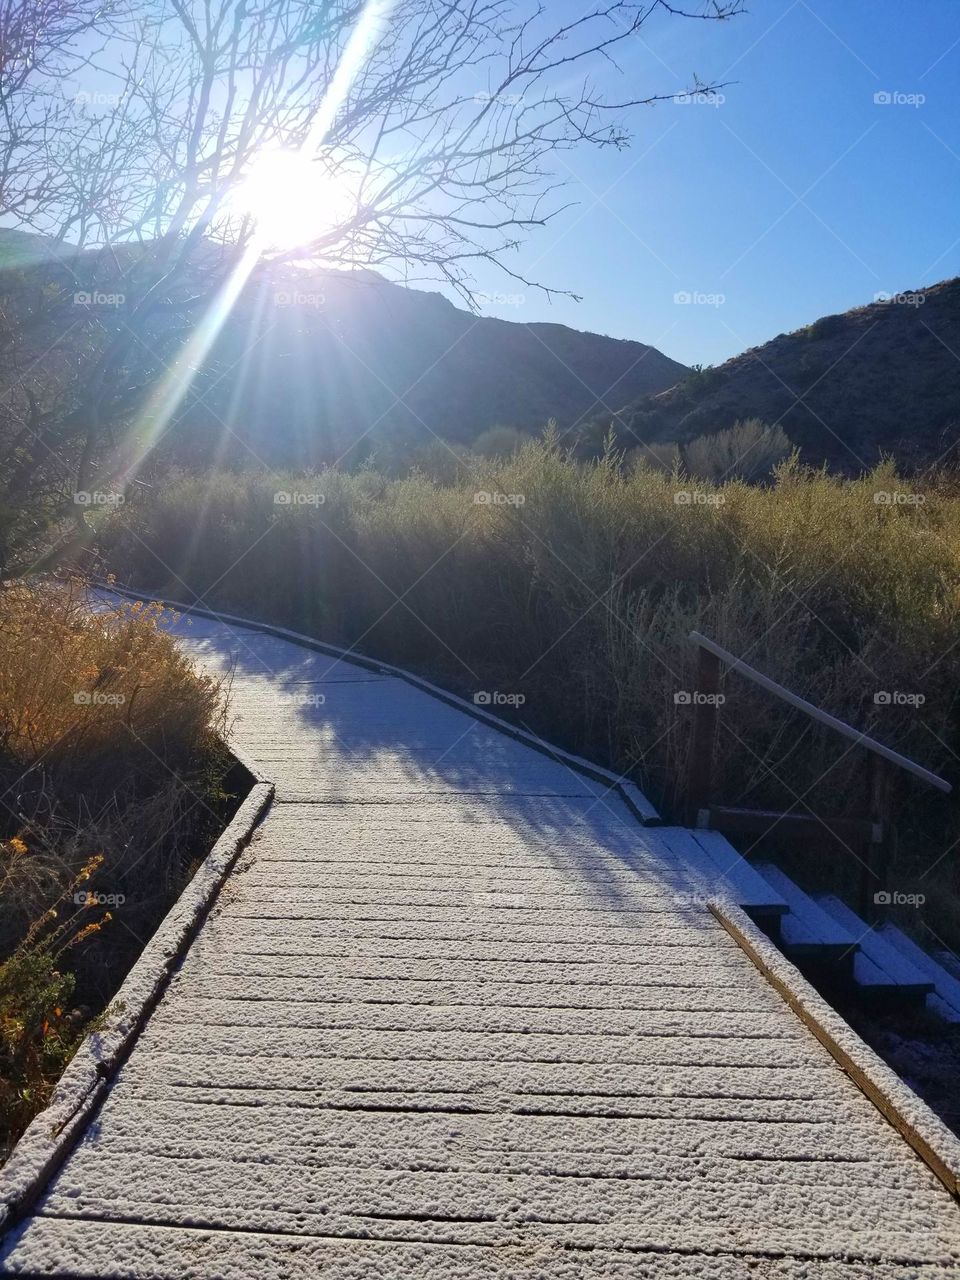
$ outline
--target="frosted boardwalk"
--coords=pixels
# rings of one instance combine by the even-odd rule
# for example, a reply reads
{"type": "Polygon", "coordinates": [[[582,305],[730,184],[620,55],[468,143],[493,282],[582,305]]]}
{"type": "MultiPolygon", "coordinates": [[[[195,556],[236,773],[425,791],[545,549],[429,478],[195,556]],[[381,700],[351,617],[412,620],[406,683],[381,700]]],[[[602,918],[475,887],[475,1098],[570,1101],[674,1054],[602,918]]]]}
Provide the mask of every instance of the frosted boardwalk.
{"type": "Polygon", "coordinates": [[[263,635],[198,620],[180,627],[192,652],[213,669],[235,664],[236,743],[277,784],[276,800],[94,1119],[28,1219],[5,1240],[0,1272],[32,1275],[364,1280],[637,1280],[644,1277],[875,1280],[954,1275],[960,1241],[958,1210],[945,1188],[842,1072],[706,909],[686,899],[663,837],[595,783],[404,683],[263,635]]]}

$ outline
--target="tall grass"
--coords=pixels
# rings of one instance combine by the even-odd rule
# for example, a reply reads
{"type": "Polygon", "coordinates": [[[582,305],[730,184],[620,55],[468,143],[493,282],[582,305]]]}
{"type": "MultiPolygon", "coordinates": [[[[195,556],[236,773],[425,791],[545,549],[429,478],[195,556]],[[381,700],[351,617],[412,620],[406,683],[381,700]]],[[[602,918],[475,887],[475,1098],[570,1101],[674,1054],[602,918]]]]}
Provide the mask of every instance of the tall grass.
{"type": "MultiPolygon", "coordinates": [[[[906,483],[889,464],[851,481],[784,463],[767,486],[714,483],[640,465],[625,466],[613,450],[594,463],[578,463],[547,438],[500,459],[460,458],[438,479],[423,469],[393,480],[370,471],[308,475],[233,473],[172,476],[144,500],[112,517],[101,539],[107,565],[135,585],[297,627],[338,643],[425,671],[463,692],[494,690],[525,695],[519,717],[529,726],[635,777],[674,813],[685,772],[691,713],[675,696],[695,688],[694,654],[685,636],[696,627],[804,696],[934,768],[953,772],[958,752],[960,498],[948,477],[906,483]]],[[[850,814],[863,809],[862,756],[731,677],[726,683],[718,789],[726,801],[850,814]]],[[[904,791],[900,876],[917,880],[938,859],[929,918],[956,933],[956,858],[946,851],[960,830],[956,806],[904,791]]],[[[827,859],[807,850],[811,874],[850,877],[856,859],[827,859]]]]}
{"type": "Polygon", "coordinates": [[[87,1022],[105,1006],[220,824],[219,809],[228,760],[219,735],[224,723],[224,690],[217,681],[197,674],[163,629],[161,609],[128,604],[94,615],[82,581],[11,585],[0,590],[0,958],[0,1147],[9,1143],[46,1099],[87,1022]]]}

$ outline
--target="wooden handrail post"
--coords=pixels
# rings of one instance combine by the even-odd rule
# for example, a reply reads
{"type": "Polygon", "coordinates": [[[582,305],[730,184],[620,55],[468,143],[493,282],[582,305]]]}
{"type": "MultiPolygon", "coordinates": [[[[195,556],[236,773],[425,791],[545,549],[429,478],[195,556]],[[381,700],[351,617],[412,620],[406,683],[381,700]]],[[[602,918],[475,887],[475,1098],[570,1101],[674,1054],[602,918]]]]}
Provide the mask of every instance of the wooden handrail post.
{"type": "Polygon", "coordinates": [[[687,825],[700,826],[700,812],[709,808],[713,793],[713,759],[717,727],[720,680],[720,658],[698,645],[697,688],[690,694],[694,705],[694,718],[690,746],[686,808],[687,825]]]}
{"type": "Polygon", "coordinates": [[[892,827],[891,785],[892,781],[890,767],[881,757],[871,754],[868,758],[868,793],[869,817],[874,829],[873,837],[865,850],[865,863],[861,875],[861,915],[870,923],[877,923],[882,917],[876,894],[889,891],[894,845],[894,833],[892,827]]]}

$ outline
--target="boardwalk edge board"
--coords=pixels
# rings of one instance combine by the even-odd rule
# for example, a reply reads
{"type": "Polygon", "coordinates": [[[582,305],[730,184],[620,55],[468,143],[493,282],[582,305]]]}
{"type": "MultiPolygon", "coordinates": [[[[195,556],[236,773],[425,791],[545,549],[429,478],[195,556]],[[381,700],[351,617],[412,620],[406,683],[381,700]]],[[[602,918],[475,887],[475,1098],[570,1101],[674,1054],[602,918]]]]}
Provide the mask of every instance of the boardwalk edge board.
{"type": "Polygon", "coordinates": [[[723,900],[707,904],[715,916],[759,970],[848,1075],[937,1176],[954,1196],[960,1198],[960,1140],[820,995],[742,909],[723,900]]]}
{"type": "Polygon", "coordinates": [[[254,784],[237,811],[145,947],[109,1007],[103,1026],[86,1037],[62,1076],[47,1107],[34,1118],[9,1155],[0,1176],[0,1238],[27,1212],[73,1148],[74,1140],[86,1126],[167,985],[171,973],[188,950],[221,887],[273,799],[275,787],[233,749],[230,753],[255,777],[254,784]]]}
{"type": "Polygon", "coordinates": [[[335,657],[377,673],[398,678],[534,749],[550,758],[614,789],[643,826],[660,826],[663,820],[654,805],[635,784],[612,771],[552,745],[536,735],[425,679],[401,668],[287,628],[169,599],[153,594],[137,591],[100,578],[93,577],[89,580],[97,588],[132,599],[150,603],[157,602],[185,616],[193,615],[292,641],[318,652],[335,657]]]}

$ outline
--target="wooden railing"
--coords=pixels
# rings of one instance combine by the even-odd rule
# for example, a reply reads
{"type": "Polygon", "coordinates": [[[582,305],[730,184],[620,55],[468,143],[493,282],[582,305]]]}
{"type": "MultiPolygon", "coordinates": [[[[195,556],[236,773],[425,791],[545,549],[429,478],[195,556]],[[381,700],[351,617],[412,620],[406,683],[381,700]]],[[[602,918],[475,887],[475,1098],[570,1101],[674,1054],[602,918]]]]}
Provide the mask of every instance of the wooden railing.
{"type": "Polygon", "coordinates": [[[752,667],[701,633],[693,630],[688,637],[698,648],[697,689],[691,700],[695,705],[686,794],[686,819],[690,826],[713,828],[729,834],[762,836],[775,832],[792,839],[808,837],[822,843],[826,838],[861,851],[860,900],[860,912],[874,919],[872,881],[883,885],[892,863],[895,837],[891,811],[891,778],[895,768],[905,771],[944,793],[952,792],[951,784],[929,770],[810,703],[752,667]],[[734,807],[715,803],[713,769],[720,705],[720,680],[723,665],[817,722],[848,739],[867,752],[869,774],[864,816],[860,817],[824,817],[820,815],[734,807]]]}

